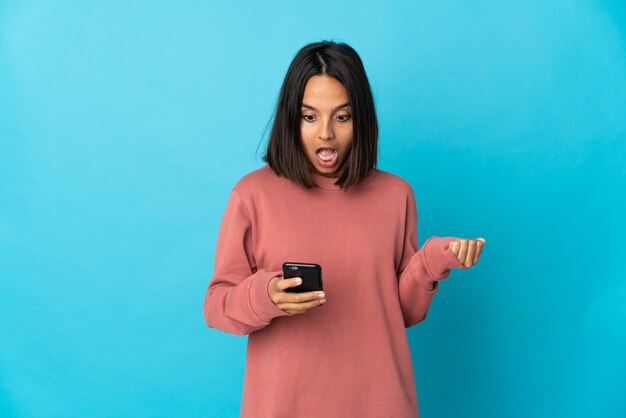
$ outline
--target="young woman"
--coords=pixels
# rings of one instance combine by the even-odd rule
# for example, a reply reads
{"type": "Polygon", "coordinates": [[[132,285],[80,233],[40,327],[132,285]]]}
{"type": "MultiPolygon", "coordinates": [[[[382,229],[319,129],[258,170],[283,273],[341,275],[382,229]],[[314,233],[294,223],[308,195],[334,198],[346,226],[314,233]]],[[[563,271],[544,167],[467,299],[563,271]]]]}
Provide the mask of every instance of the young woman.
{"type": "Polygon", "coordinates": [[[418,417],[418,409],[412,361],[405,329],[424,320],[440,281],[448,277],[451,268],[465,269],[477,263],[485,240],[433,236],[417,249],[417,212],[413,190],[408,182],[391,173],[376,169],[378,126],[371,90],[361,59],[349,45],[326,41],[305,45],[291,61],[280,92],[267,149],[262,159],[268,164],[245,175],[232,188],[218,234],[214,270],[203,305],[203,315],[208,326],[230,333],[248,336],[241,416],[269,418],[339,417],[343,418],[418,417]],[[299,285],[297,278],[283,279],[283,262],[319,263],[323,272],[323,292],[292,293],[284,290],[299,285]]]}

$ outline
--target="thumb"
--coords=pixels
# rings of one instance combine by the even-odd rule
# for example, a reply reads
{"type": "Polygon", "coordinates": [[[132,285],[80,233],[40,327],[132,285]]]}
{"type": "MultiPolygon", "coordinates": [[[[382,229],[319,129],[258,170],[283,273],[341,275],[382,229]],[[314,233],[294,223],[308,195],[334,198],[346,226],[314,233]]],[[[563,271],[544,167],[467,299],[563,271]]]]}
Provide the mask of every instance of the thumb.
{"type": "Polygon", "coordinates": [[[302,279],[299,277],[294,277],[290,278],[282,278],[284,279],[279,281],[279,288],[282,290],[286,289],[286,288],[299,286],[302,282],[302,279]]]}
{"type": "Polygon", "coordinates": [[[292,277],[294,278],[290,278],[290,287],[294,287],[299,285],[302,283],[302,279],[299,277],[292,277]]]}

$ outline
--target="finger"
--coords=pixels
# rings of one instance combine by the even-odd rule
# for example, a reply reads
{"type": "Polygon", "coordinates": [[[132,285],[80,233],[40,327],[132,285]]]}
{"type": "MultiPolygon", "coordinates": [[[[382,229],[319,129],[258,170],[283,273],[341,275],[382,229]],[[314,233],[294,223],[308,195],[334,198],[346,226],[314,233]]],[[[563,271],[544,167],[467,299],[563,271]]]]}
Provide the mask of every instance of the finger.
{"type": "Polygon", "coordinates": [[[290,293],[286,292],[281,295],[280,300],[281,302],[290,303],[301,303],[318,300],[325,298],[325,293],[322,291],[311,291],[313,292],[294,293],[290,293]]]}
{"type": "Polygon", "coordinates": [[[461,262],[459,254],[460,248],[460,241],[454,241],[451,243],[452,251],[453,253],[459,262],[461,262]]]}
{"type": "Polygon", "coordinates": [[[455,255],[456,256],[458,255],[459,243],[458,241],[454,240],[452,241],[450,241],[449,247],[450,247],[455,255]]]}
{"type": "Polygon", "coordinates": [[[461,263],[465,264],[465,259],[467,254],[468,248],[468,240],[466,239],[462,239],[461,241],[459,253],[458,258],[461,262],[461,263]]]}
{"type": "Polygon", "coordinates": [[[476,252],[476,240],[471,239],[469,240],[468,241],[468,249],[466,259],[464,264],[466,268],[468,268],[473,265],[474,256],[476,252]]]}
{"type": "Polygon", "coordinates": [[[477,249],[476,253],[474,257],[474,264],[476,264],[477,263],[479,258],[482,251],[482,249],[486,241],[484,238],[477,238],[477,249]]]}

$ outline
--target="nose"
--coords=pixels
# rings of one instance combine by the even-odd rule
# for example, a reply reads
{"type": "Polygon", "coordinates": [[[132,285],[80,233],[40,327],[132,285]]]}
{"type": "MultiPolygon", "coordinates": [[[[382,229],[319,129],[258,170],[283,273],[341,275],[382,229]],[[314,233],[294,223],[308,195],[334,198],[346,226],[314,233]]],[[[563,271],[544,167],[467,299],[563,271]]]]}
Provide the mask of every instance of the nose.
{"type": "Polygon", "coordinates": [[[333,133],[331,121],[327,120],[321,124],[321,129],[319,134],[319,138],[323,140],[333,139],[334,135],[333,133]]]}

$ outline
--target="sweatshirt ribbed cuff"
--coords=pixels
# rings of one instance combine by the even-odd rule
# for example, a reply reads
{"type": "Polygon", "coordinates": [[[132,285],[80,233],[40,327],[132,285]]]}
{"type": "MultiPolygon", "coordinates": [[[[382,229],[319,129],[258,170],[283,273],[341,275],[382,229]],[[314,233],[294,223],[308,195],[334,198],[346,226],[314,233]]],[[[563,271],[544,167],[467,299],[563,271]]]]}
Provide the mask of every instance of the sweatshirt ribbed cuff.
{"type": "Polygon", "coordinates": [[[468,269],[457,258],[449,245],[451,241],[460,239],[455,237],[444,237],[432,236],[423,245],[422,250],[424,253],[424,260],[428,271],[431,277],[434,281],[443,280],[449,276],[451,268],[457,268],[468,269]]]}
{"type": "Polygon", "coordinates": [[[253,278],[253,282],[249,290],[249,295],[250,305],[252,309],[262,322],[269,323],[274,317],[290,315],[276,306],[269,297],[268,288],[269,283],[273,277],[283,275],[282,270],[274,271],[266,271],[260,268],[256,273],[256,277],[253,278]]]}

